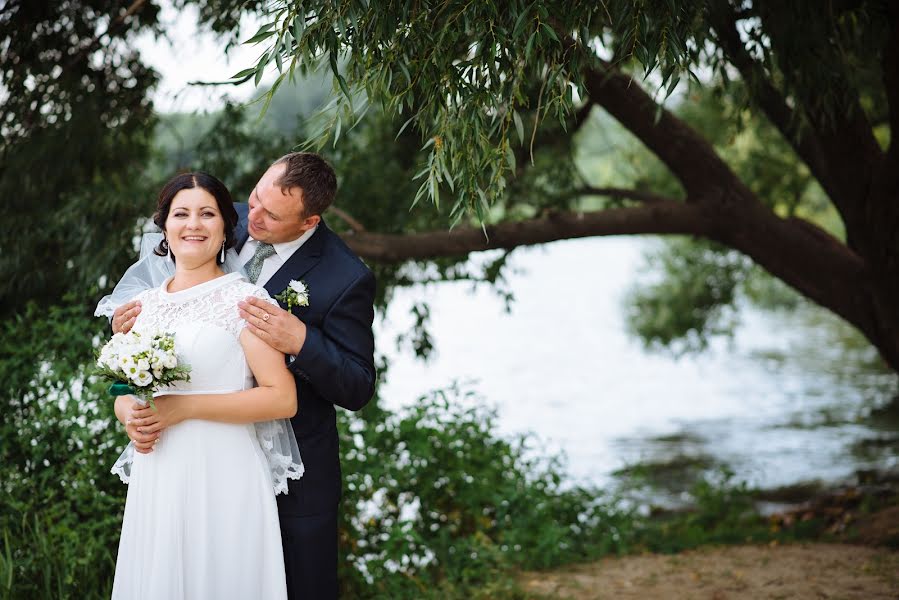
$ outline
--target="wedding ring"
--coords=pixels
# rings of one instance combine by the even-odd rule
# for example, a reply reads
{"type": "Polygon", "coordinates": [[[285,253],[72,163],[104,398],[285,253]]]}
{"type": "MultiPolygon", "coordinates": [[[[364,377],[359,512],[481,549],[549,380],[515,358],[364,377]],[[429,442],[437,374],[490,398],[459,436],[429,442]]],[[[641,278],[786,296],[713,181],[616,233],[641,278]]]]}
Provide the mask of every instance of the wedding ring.
{"type": "Polygon", "coordinates": [[[264,320],[262,321],[268,322],[268,321],[270,317],[269,313],[264,313],[262,319],[264,320]]]}

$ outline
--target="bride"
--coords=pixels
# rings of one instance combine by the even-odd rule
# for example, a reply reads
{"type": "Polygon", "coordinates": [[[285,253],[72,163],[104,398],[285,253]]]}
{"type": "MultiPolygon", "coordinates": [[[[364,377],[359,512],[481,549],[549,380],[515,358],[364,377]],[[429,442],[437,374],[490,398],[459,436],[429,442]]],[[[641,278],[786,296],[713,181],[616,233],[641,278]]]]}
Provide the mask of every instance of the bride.
{"type": "MultiPolygon", "coordinates": [[[[286,479],[302,476],[302,465],[291,427],[284,420],[297,412],[296,386],[282,355],[244,328],[236,303],[250,294],[274,302],[263,289],[247,282],[239,271],[225,273],[226,252],[234,245],[234,230],[238,218],[225,185],[210,175],[197,172],[179,175],[167,183],[160,194],[154,220],[164,233],[153,261],[174,263],[174,273],[160,285],[137,294],[143,308],[132,330],[173,332],[178,359],[191,367],[190,381],[176,384],[158,394],[182,394],[177,424],[166,423],[152,450],[131,443],[112,469],[129,484],[112,593],[113,599],[138,600],[286,598],[286,581],[275,493],[287,490],[286,479]]],[[[127,425],[130,398],[119,397],[115,414],[127,425]]]]}

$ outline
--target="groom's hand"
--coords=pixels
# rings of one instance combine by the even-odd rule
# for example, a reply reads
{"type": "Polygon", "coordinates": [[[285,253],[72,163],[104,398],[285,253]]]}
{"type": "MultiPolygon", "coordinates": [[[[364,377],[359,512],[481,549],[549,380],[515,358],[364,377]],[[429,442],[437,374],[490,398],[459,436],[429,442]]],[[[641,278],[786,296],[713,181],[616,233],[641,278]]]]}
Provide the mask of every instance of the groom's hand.
{"type": "Polygon", "coordinates": [[[306,336],[306,325],[299,319],[291,313],[262,299],[251,296],[238,303],[240,316],[247,321],[249,330],[258,337],[277,350],[287,355],[295,356],[299,354],[305,342],[306,336]]]}
{"type": "Polygon", "coordinates": [[[140,301],[135,300],[124,304],[119,307],[114,311],[111,323],[113,333],[127,333],[133,326],[137,317],[140,313],[141,309],[140,301]]]}

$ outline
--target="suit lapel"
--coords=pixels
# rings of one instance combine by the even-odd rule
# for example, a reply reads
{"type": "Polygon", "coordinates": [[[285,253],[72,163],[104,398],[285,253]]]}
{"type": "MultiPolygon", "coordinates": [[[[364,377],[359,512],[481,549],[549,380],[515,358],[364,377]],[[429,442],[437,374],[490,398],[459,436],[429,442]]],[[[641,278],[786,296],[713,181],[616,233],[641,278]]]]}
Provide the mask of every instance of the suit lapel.
{"type": "Polygon", "coordinates": [[[273,296],[282,292],[291,280],[299,280],[320,261],[324,242],[327,235],[327,228],[322,220],[312,237],[308,240],[298,249],[294,253],[269,280],[263,287],[273,296]]]}

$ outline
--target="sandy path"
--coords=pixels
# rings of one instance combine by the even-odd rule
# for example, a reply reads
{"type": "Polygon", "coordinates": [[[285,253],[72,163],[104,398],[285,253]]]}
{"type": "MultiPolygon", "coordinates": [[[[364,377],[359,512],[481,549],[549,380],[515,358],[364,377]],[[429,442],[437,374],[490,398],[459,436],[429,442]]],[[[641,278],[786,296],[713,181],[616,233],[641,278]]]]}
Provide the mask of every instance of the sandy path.
{"type": "Polygon", "coordinates": [[[527,572],[521,576],[522,587],[535,598],[608,599],[724,600],[739,599],[857,599],[862,600],[899,599],[899,552],[878,548],[837,544],[798,544],[782,546],[741,546],[699,549],[675,555],[651,555],[604,559],[598,562],[572,566],[548,572],[527,572]]]}

